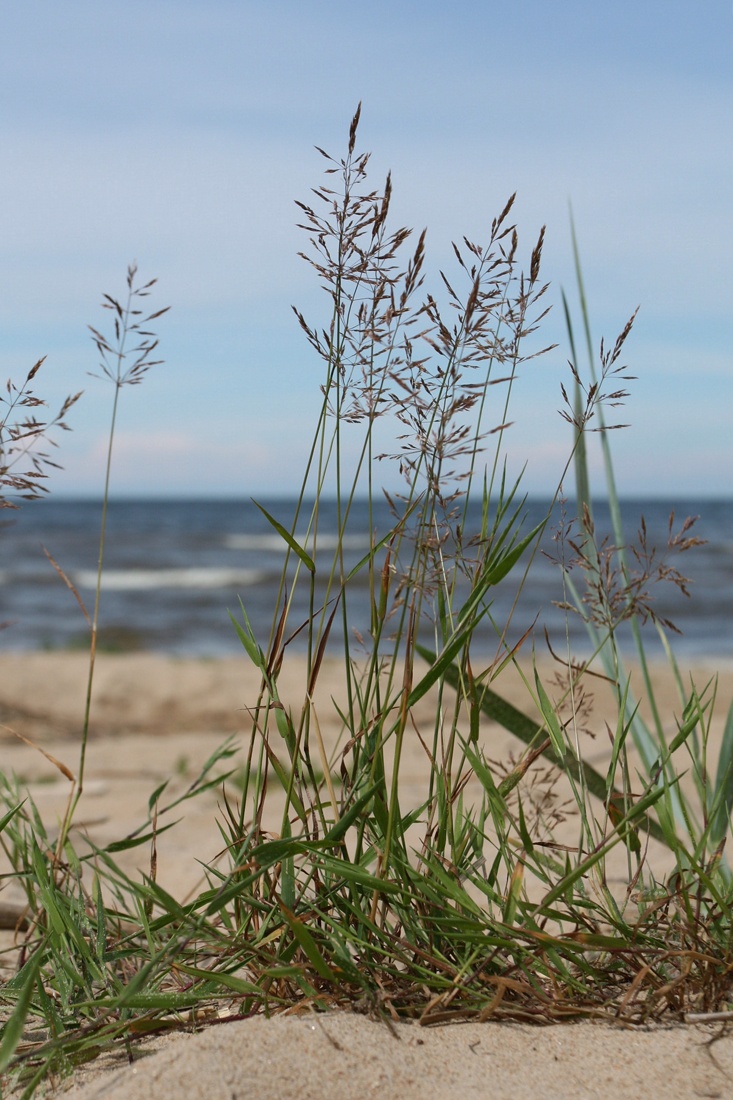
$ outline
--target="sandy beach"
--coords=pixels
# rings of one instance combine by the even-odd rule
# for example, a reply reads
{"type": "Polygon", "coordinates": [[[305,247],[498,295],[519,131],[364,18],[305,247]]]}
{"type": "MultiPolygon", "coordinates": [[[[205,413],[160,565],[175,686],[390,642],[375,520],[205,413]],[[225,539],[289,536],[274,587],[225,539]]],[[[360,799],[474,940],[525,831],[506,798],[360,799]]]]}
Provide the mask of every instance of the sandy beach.
{"type": "MultiPolygon", "coordinates": [[[[431,1098],[454,1095],[458,1088],[467,1097],[491,1095],[499,1097],[640,1097],[659,1094],[670,1098],[733,1096],[733,1045],[724,1022],[635,1030],[593,1022],[540,1028],[508,1023],[467,1024],[425,1028],[406,1023],[381,1023],[347,1013],[318,1016],[308,1013],[221,1023],[196,1034],[179,1033],[133,1048],[133,1062],[108,1054],[59,1086],[75,1100],[169,1097],[318,1097],[324,1100],[370,1095],[431,1098]]],[[[238,746],[247,728],[247,708],[255,702],[259,680],[246,659],[194,660],[144,654],[99,655],[84,795],[77,812],[77,827],[100,844],[121,838],[145,820],[149,795],[157,785],[170,778],[170,797],[184,790],[213,751],[229,736],[238,746]]],[[[86,658],[74,653],[5,653],[0,655],[0,744],[3,774],[16,775],[32,794],[51,833],[66,804],[70,783],[35,745],[76,772],[86,676],[86,658]]],[[[202,882],[201,862],[217,856],[217,796],[214,791],[192,801],[178,826],[159,838],[158,881],[181,900],[202,882]]],[[[340,666],[325,665],[319,682],[318,703],[326,748],[334,746],[339,729],[330,697],[341,697],[340,666]]],[[[587,750],[590,763],[604,759],[604,723],[612,715],[600,681],[592,721],[597,735],[587,750]]],[[[681,709],[667,668],[654,671],[660,698],[666,701],[665,725],[672,732],[681,709]]],[[[712,737],[719,736],[733,692],[733,671],[721,672],[712,737]]],[[[405,760],[405,784],[419,787],[425,766],[424,753],[416,741],[405,760]]],[[[490,724],[481,736],[490,737],[491,756],[504,759],[516,747],[508,733],[490,724]]],[[[526,690],[518,677],[503,676],[501,693],[530,714],[526,690]]],[[[281,682],[285,702],[297,700],[304,670],[296,660],[281,682]]],[[[129,874],[147,872],[145,849],[136,849],[121,860],[129,874]]],[[[0,891],[0,906],[18,903],[11,887],[0,891]]],[[[715,669],[695,669],[696,682],[702,688],[715,669]]],[[[11,945],[13,932],[0,932],[4,949],[11,945]]],[[[421,703],[429,720],[431,699],[421,703]]]]}

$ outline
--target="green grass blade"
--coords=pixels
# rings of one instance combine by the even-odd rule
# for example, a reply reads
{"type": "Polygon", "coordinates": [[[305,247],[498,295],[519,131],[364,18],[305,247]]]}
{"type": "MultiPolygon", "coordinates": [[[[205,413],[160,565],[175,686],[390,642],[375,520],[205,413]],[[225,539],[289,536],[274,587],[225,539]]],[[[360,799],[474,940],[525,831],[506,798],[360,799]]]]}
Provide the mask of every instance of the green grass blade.
{"type": "Polygon", "coordinates": [[[312,575],[316,571],[315,563],[305,550],[287,530],[284,526],[277,521],[265,508],[256,501],[252,500],[254,504],[262,513],[268,521],[307,568],[312,575]]]}
{"type": "Polygon", "coordinates": [[[244,627],[238,623],[230,610],[229,616],[241,643],[254,666],[258,668],[265,674],[267,663],[263,651],[257,643],[246,613],[243,602],[240,597],[240,607],[244,620],[244,627]]]}
{"type": "Polygon", "coordinates": [[[179,961],[176,965],[177,970],[208,984],[214,986],[218,985],[237,993],[264,998],[266,993],[256,984],[236,975],[216,970],[203,969],[179,961]]]}
{"type": "Polygon", "coordinates": [[[11,808],[0,820],[0,833],[2,833],[24,804],[25,800],[24,800],[11,808]]]}
{"type": "Polygon", "coordinates": [[[553,747],[561,763],[566,754],[567,747],[561,726],[552,704],[540,679],[538,671],[535,666],[535,682],[541,711],[552,742],[553,747]]]}
{"type": "Polygon", "coordinates": [[[280,907],[283,915],[295,938],[300,945],[317,974],[326,980],[335,984],[338,982],[338,977],[325,960],[310,932],[302,921],[281,902],[280,907]]]}
{"type": "Polygon", "coordinates": [[[724,728],[715,782],[714,797],[718,803],[710,824],[710,841],[713,847],[717,847],[726,835],[730,826],[731,809],[733,805],[733,703],[731,703],[727,716],[724,728]]]}
{"type": "Polygon", "coordinates": [[[4,1072],[10,1063],[22,1036],[26,1020],[29,1012],[34,989],[43,963],[44,956],[42,951],[38,950],[25,965],[19,994],[15,1006],[7,1022],[2,1029],[2,1036],[0,1040],[0,1074],[4,1072]]]}
{"type": "MultiPolygon", "coordinates": [[[[546,521],[542,521],[517,544],[509,549],[496,560],[490,562],[485,576],[481,582],[482,590],[496,585],[508,575],[531,544],[543,531],[546,525],[546,521]]],[[[463,609],[460,616],[464,615],[463,609]]]]}

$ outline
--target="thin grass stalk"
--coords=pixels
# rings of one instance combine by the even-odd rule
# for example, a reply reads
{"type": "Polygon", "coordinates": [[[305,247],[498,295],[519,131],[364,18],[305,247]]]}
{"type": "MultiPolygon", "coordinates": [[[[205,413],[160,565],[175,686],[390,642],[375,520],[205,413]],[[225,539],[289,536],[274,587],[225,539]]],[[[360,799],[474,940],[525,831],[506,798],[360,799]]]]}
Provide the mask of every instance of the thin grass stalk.
{"type": "Polygon", "coordinates": [[[72,788],[62,822],[56,848],[56,863],[60,862],[74,815],[83,791],[86,757],[89,734],[97,644],[106,533],[112,462],[120,389],[127,384],[138,384],[148,369],[160,363],[151,361],[150,356],[157,346],[157,339],[142,327],[166,313],[167,307],[139,320],[142,311],[134,309],[135,298],[147,296],[156,279],[139,288],[135,286],[136,265],[130,265],[127,274],[127,297],[124,307],[106,294],[104,306],[115,313],[116,346],[111,346],[106,339],[93,328],[91,332],[102,359],[101,367],[104,374],[115,385],[110,427],[108,437],[94,607],[91,623],[89,659],[77,778],[72,788]],[[139,334],[143,340],[132,352],[137,358],[129,368],[124,364],[128,354],[127,342],[132,334],[139,334]],[[113,365],[108,364],[111,355],[113,365]]]}

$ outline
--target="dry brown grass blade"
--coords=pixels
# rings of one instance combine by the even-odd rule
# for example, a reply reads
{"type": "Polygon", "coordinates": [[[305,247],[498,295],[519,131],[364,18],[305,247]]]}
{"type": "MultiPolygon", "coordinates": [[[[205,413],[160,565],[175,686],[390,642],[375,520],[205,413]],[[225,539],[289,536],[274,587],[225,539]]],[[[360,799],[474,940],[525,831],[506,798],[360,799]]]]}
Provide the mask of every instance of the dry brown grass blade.
{"type": "Polygon", "coordinates": [[[339,592],[333,609],[328,619],[320,641],[315,660],[312,668],[307,690],[308,697],[312,697],[325,653],[327,644],[334,618],[338,609],[340,601],[341,593],[339,592]]]}
{"type": "Polygon", "coordinates": [[[533,763],[539,758],[547,754],[551,746],[551,740],[548,736],[540,745],[528,752],[519,762],[512,771],[510,771],[502,781],[499,788],[501,790],[514,788],[524,776],[533,763]]]}
{"type": "Polygon", "coordinates": [[[76,587],[45,546],[42,545],[42,549],[45,555],[64,583],[74,596],[81,610],[90,629],[92,628],[92,621],[83,601],[81,596],[76,587]]]}
{"type": "Polygon", "coordinates": [[[41,754],[71,782],[75,783],[75,777],[69,768],[55,757],[33,741],[17,731],[8,726],[3,724],[0,728],[4,729],[12,734],[28,746],[41,754]]]}
{"type": "Polygon", "coordinates": [[[287,588],[285,588],[282,609],[273,639],[267,666],[266,673],[268,680],[276,679],[281,669],[285,647],[282,643],[288,612],[288,603],[287,588]]]}

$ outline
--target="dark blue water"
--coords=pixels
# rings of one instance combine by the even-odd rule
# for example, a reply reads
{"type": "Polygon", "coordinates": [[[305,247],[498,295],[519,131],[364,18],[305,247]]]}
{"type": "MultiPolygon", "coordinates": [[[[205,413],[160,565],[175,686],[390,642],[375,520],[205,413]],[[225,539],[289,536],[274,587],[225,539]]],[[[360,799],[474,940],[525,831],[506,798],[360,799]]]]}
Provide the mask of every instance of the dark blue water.
{"type": "MultiPolygon", "coordinates": [[[[101,642],[111,648],[156,650],[178,654],[219,655],[242,652],[228,612],[241,619],[240,597],[262,647],[267,646],[284,557],[282,540],[251,501],[112,501],[109,510],[104,581],[100,618],[101,642]]],[[[84,645],[89,634],[77,602],[43,553],[44,545],[75,586],[91,614],[94,598],[101,511],[99,503],[48,500],[26,504],[19,512],[0,512],[0,621],[13,624],[0,631],[0,649],[67,648],[84,645]]],[[[678,503],[675,527],[688,515],[701,515],[692,532],[708,542],[671,560],[691,580],[689,600],[670,582],[655,587],[653,605],[659,615],[670,618],[683,633],[674,640],[675,652],[687,658],[733,658],[733,502],[678,503]]],[[[534,623],[538,649],[544,649],[546,628],[553,644],[562,648],[568,630],[576,652],[588,652],[587,634],[579,618],[559,611],[554,605],[563,600],[562,571],[542,552],[534,556],[512,617],[511,639],[515,639],[534,623]]],[[[630,544],[636,537],[641,515],[645,519],[649,544],[665,556],[670,505],[656,500],[623,504],[626,539],[630,544]]],[[[322,507],[316,556],[317,598],[323,599],[321,580],[327,576],[336,543],[336,506],[322,507]]],[[[355,504],[344,543],[347,572],[369,551],[369,517],[365,504],[355,504]]],[[[364,571],[352,580],[347,591],[349,626],[367,634],[369,625],[369,583],[364,571]]],[[[492,616],[502,625],[512,610],[523,569],[516,569],[492,591],[492,616]]],[[[296,588],[288,628],[293,630],[308,618],[307,585],[301,582],[296,588]]],[[[295,502],[263,502],[283,525],[290,528],[295,502]]],[[[548,505],[535,501],[525,505],[525,532],[545,517],[548,505]]],[[[393,522],[385,503],[372,514],[373,526],[381,536],[393,522]]],[[[548,554],[557,556],[559,548],[551,522],[541,545],[548,554]]],[[[595,506],[599,542],[610,523],[604,505],[595,506]]],[[[492,651],[496,637],[488,623],[478,635],[479,645],[492,651]]],[[[652,655],[660,652],[656,631],[649,626],[645,633],[652,655]]],[[[332,634],[335,643],[342,634],[341,616],[335,617],[332,634]]],[[[479,516],[472,514],[466,526],[478,529],[479,516]]],[[[576,568],[571,575],[581,584],[583,576],[576,568]]]]}

